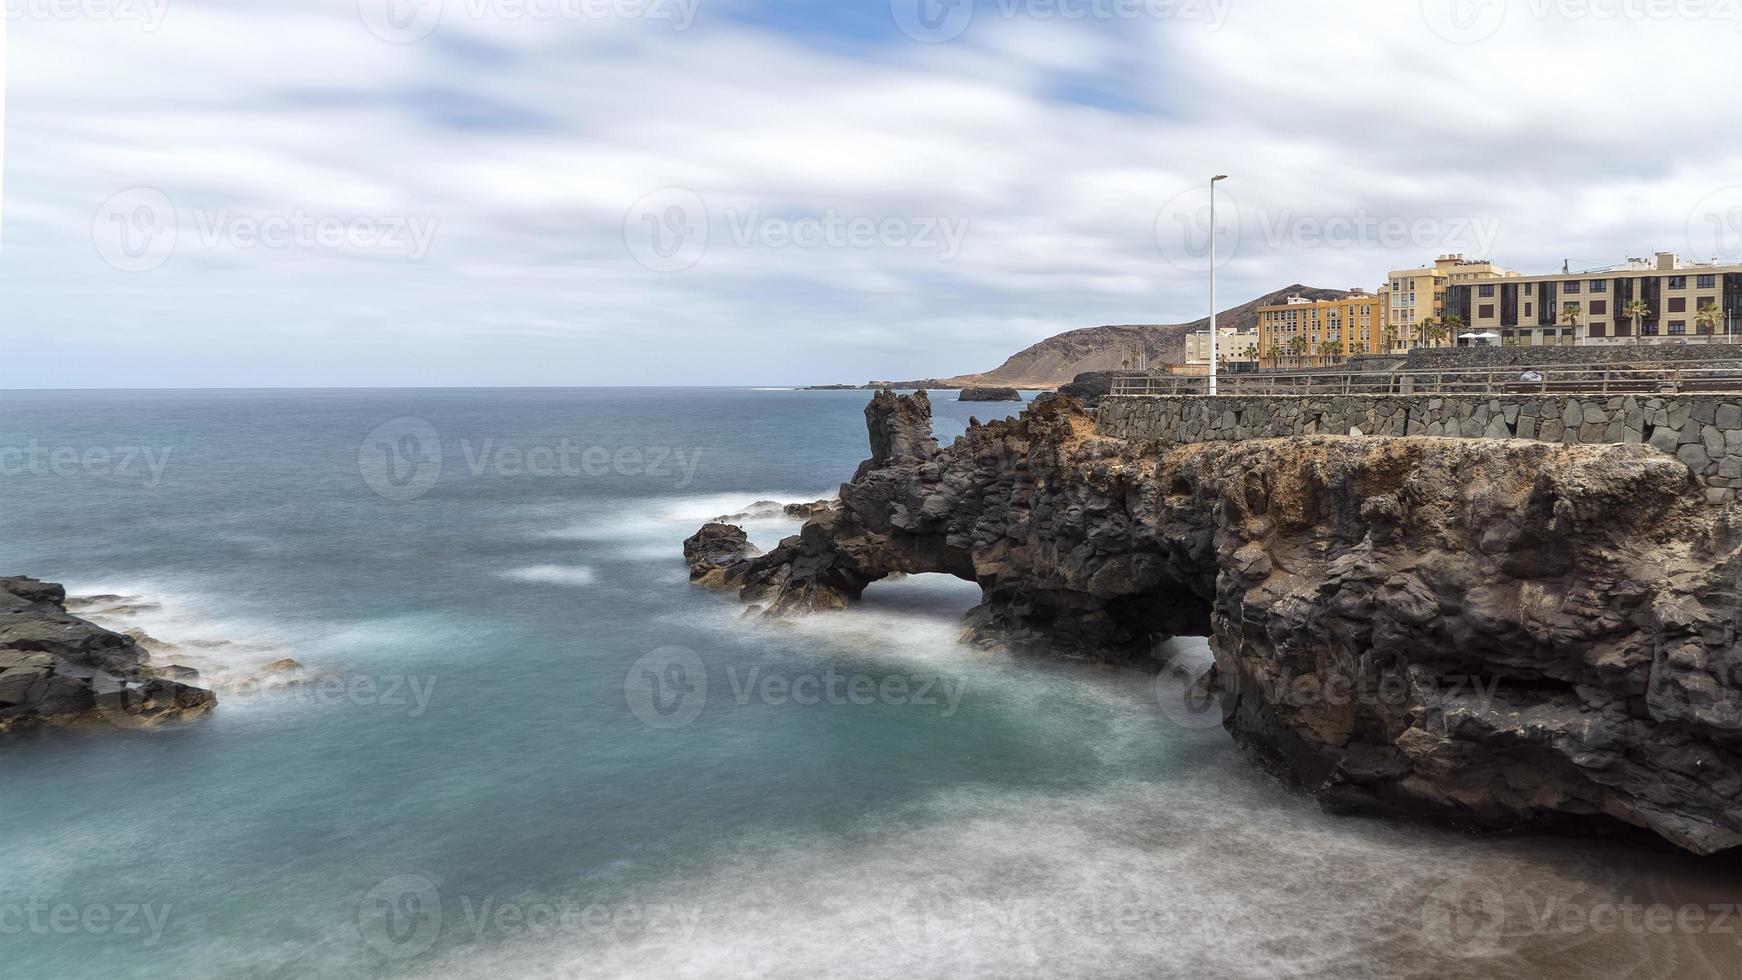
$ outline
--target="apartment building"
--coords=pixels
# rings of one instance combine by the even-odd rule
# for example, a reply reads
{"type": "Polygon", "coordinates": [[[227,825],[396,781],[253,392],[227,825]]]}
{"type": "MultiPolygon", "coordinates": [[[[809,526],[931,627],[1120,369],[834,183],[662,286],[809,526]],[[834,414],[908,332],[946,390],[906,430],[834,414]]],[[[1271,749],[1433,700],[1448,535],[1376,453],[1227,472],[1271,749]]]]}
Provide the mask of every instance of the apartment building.
{"type": "MultiPolygon", "coordinates": [[[[1252,363],[1256,358],[1247,355],[1247,351],[1258,347],[1260,334],[1256,329],[1246,330],[1217,326],[1217,355],[1219,360],[1230,363],[1252,363]]],[[[1185,363],[1189,365],[1201,365],[1207,367],[1210,361],[1209,331],[1205,329],[1188,333],[1185,339],[1185,363]]]]}
{"type": "Polygon", "coordinates": [[[1290,296],[1283,303],[1259,307],[1258,326],[1260,359],[1272,364],[1284,358],[1312,359],[1345,358],[1354,354],[1381,352],[1385,347],[1388,291],[1375,294],[1357,288],[1345,296],[1330,300],[1313,301],[1300,296],[1290,296]]]}
{"type": "Polygon", "coordinates": [[[1653,259],[1630,259],[1622,265],[1601,269],[1545,275],[1511,276],[1447,284],[1443,316],[1458,318],[1462,331],[1498,333],[1503,343],[1529,346],[1731,342],[1742,338],[1742,265],[1683,263],[1672,253],[1658,253],[1653,259]]]}
{"type": "MultiPolygon", "coordinates": [[[[1419,335],[1422,321],[1444,322],[1447,291],[1450,287],[1485,280],[1518,276],[1486,259],[1467,259],[1461,254],[1440,255],[1431,266],[1390,272],[1384,291],[1388,297],[1387,323],[1391,326],[1394,350],[1430,344],[1419,335]]],[[[1456,340],[1448,334],[1431,343],[1440,346],[1452,345],[1456,340]]]]}

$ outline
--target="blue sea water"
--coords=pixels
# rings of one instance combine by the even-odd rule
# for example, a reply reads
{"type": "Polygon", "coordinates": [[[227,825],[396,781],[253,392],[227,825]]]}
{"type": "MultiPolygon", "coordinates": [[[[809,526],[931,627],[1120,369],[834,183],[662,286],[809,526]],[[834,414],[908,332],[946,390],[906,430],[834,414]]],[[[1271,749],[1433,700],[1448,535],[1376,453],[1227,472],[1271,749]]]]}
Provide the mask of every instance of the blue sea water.
{"type": "MultiPolygon", "coordinates": [[[[762,501],[827,497],[866,454],[862,392],[714,389],[0,392],[0,572],[65,582],[74,595],[107,595],[87,615],[150,636],[156,662],[194,665],[218,686],[221,704],[209,719],[159,731],[112,725],[11,736],[0,742],[0,961],[11,977],[778,976],[1735,977],[1737,930],[1602,931],[1535,914],[1636,902],[1678,907],[1738,901],[1726,870],[1630,842],[1471,839],[1437,829],[1331,817],[1245,763],[1213,719],[1184,709],[1175,690],[1143,673],[994,655],[955,643],[976,586],[928,575],[874,586],[859,609],[773,625],[745,618],[735,600],[688,585],[679,544],[703,522],[762,501]],[[271,686],[262,669],[287,657],[302,664],[302,685],[271,686]]],[[[934,401],[943,440],[1003,407],[957,404],[934,401]]],[[[780,516],[745,523],[764,548],[798,527],[780,516]]]]}

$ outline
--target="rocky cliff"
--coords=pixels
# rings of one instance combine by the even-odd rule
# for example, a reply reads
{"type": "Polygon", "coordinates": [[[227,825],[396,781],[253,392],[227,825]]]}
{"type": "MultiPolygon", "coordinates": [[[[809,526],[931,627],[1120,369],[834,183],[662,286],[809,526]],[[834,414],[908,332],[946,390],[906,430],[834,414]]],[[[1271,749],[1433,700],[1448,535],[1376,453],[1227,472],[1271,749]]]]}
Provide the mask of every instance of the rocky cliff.
{"type": "Polygon", "coordinates": [[[1145,661],[1167,636],[1210,635],[1216,665],[1201,681],[1219,696],[1225,728],[1258,759],[1339,811],[1428,815],[1475,828],[1608,832],[1642,827],[1696,853],[1742,846],[1742,505],[1707,503],[1682,462],[1647,446],[1562,446],[1511,440],[1315,437],[1188,445],[1103,438],[1073,398],[1046,397],[1016,420],[974,427],[947,449],[931,439],[929,402],[880,392],[866,411],[874,450],[832,508],[763,556],[733,527],[713,523],[685,544],[693,577],[782,615],[841,606],[890,573],[944,572],[980,583],[983,600],[969,617],[975,638],[1055,655],[1145,661]]]}
{"type": "Polygon", "coordinates": [[[217,702],[212,692],[155,675],[147,654],[130,637],[104,629],[67,612],[64,587],[23,577],[0,577],[0,733],[105,720],[126,727],[140,727],[192,718],[209,712],[217,702]]]}

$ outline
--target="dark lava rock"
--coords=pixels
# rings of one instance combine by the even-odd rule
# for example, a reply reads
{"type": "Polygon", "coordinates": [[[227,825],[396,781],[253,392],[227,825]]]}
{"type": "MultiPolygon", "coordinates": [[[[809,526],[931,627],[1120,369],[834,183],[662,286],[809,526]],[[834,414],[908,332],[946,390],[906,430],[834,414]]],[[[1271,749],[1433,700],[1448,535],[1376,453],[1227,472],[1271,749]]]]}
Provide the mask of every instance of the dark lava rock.
{"type": "Polygon", "coordinates": [[[127,728],[189,719],[208,713],[216,704],[215,694],[164,675],[186,668],[147,668],[148,655],[133,638],[101,628],[67,612],[64,587],[24,577],[0,577],[0,732],[107,720],[127,728]]]}
{"type": "Polygon", "coordinates": [[[1018,389],[1005,387],[969,387],[961,390],[957,400],[963,402],[1022,402],[1022,397],[1018,389]]]}
{"type": "Polygon", "coordinates": [[[1183,445],[1104,438],[1073,396],[1041,398],[1017,419],[978,425],[941,451],[931,438],[929,401],[880,392],[866,411],[873,456],[842,489],[841,504],[765,555],[751,555],[736,528],[708,527],[684,547],[701,582],[735,591],[773,618],[852,603],[870,583],[901,573],[944,572],[980,584],[983,601],[969,616],[977,640],[1064,657],[1147,661],[1168,636],[1210,636],[1216,665],[1205,685],[1220,701],[1224,726],[1256,760],[1310,791],[1332,812],[1424,815],[1478,830],[1604,833],[1644,829],[1698,854],[1742,847],[1742,504],[1708,504],[1681,461],[1642,445],[1554,445],[1532,441],[1322,436],[1183,445]]]}

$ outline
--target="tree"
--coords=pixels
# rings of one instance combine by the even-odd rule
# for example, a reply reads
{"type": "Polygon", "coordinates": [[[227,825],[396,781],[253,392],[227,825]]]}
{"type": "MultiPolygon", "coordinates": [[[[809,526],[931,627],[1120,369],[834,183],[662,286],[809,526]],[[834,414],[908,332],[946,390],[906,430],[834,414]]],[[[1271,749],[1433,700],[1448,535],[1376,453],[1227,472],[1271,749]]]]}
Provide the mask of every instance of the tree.
{"type": "Polygon", "coordinates": [[[1623,315],[1630,319],[1633,324],[1633,344],[1640,343],[1642,321],[1652,315],[1652,311],[1649,305],[1642,299],[1635,299],[1627,304],[1622,311],[1623,315]]]}
{"type": "Polygon", "coordinates": [[[1434,329],[1434,321],[1430,318],[1424,318],[1417,327],[1417,335],[1416,342],[1417,346],[1429,338],[1434,329]]]}
{"type": "Polygon", "coordinates": [[[1438,338],[1443,339],[1449,338],[1455,342],[1458,333],[1464,329],[1465,324],[1461,315],[1454,314],[1444,319],[1443,326],[1438,332],[1438,338]]]}
{"type": "Polygon", "coordinates": [[[1323,340],[1319,347],[1319,353],[1321,357],[1327,360],[1334,360],[1339,352],[1339,348],[1337,344],[1329,340],[1323,340]]]}
{"type": "Polygon", "coordinates": [[[1719,334],[1724,323],[1724,315],[1721,307],[1711,302],[1700,307],[1696,314],[1696,330],[1700,335],[1719,334]]]}
{"type": "Polygon", "coordinates": [[[1385,343],[1387,353],[1394,352],[1398,344],[1398,328],[1394,325],[1386,325],[1383,331],[1383,336],[1385,343]]]}
{"type": "Polygon", "coordinates": [[[1438,346],[1446,339],[1448,332],[1447,325],[1429,320],[1424,320],[1422,326],[1422,337],[1431,346],[1438,346]]]}
{"type": "Polygon", "coordinates": [[[1582,305],[1578,303],[1564,303],[1560,316],[1560,322],[1564,324],[1575,328],[1575,346],[1578,339],[1578,333],[1576,328],[1580,325],[1583,314],[1582,305]]]}

